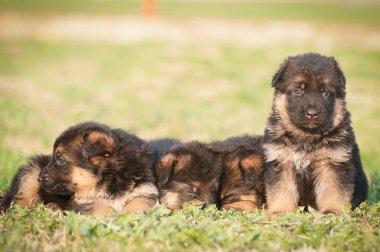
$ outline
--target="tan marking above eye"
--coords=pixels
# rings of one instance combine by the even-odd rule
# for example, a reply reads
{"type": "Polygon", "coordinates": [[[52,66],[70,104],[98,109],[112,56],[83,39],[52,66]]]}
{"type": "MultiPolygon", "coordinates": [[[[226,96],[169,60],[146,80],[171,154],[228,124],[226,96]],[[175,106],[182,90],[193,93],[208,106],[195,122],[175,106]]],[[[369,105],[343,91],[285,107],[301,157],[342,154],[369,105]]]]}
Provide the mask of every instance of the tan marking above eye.
{"type": "Polygon", "coordinates": [[[302,75],[297,75],[293,77],[293,81],[297,83],[304,83],[306,82],[306,78],[302,75]]]}
{"type": "Polygon", "coordinates": [[[114,144],[114,140],[110,136],[103,132],[100,132],[94,131],[89,133],[85,142],[90,145],[95,144],[100,144],[104,149],[108,151],[112,151],[113,148],[115,143],[114,144]]]}
{"type": "Polygon", "coordinates": [[[329,85],[331,83],[331,79],[326,77],[322,79],[321,82],[322,85],[329,85]]]}
{"type": "Polygon", "coordinates": [[[56,156],[58,153],[63,153],[64,151],[64,149],[62,145],[60,145],[56,147],[54,151],[55,153],[56,156]]]}

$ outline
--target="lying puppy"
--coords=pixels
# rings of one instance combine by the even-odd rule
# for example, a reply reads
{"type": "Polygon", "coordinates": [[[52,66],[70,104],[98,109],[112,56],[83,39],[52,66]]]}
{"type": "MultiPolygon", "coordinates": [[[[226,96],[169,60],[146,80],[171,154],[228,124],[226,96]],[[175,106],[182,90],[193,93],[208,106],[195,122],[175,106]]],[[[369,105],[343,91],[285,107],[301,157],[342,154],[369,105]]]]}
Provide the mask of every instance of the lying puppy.
{"type": "Polygon", "coordinates": [[[223,173],[221,178],[219,195],[220,209],[235,209],[241,211],[246,210],[251,211],[262,207],[264,203],[264,181],[263,177],[264,169],[264,159],[262,145],[262,136],[242,136],[240,137],[233,137],[226,140],[210,143],[209,146],[216,151],[223,153],[223,173]]]}
{"type": "Polygon", "coordinates": [[[165,204],[168,208],[173,209],[180,208],[183,203],[193,201],[199,201],[204,202],[204,206],[206,207],[212,204],[217,204],[217,198],[219,187],[219,182],[222,171],[222,167],[220,155],[216,154],[204,144],[197,142],[191,142],[175,146],[164,154],[160,159],[155,168],[156,177],[158,181],[157,185],[159,192],[159,197],[160,203],[165,204]]]}
{"type": "Polygon", "coordinates": [[[71,195],[52,195],[42,188],[38,181],[38,176],[43,168],[51,161],[51,156],[45,155],[37,155],[28,159],[27,163],[21,166],[13,179],[11,184],[8,190],[5,194],[0,203],[0,210],[4,211],[8,209],[12,201],[19,206],[30,208],[39,203],[43,202],[48,207],[55,209],[69,210],[71,203],[71,195]]]}
{"type": "MultiPolygon", "coordinates": [[[[110,215],[116,213],[147,211],[152,209],[158,196],[153,173],[153,159],[152,148],[145,142],[137,137],[119,129],[112,129],[105,125],[92,122],[84,122],[76,125],[66,130],[56,139],[51,158],[48,163],[39,167],[43,167],[38,176],[39,185],[37,181],[37,172],[27,173],[20,171],[13,181],[18,180],[23,193],[28,192],[38,185],[50,195],[70,195],[70,200],[67,205],[52,201],[62,208],[90,215],[110,215]],[[30,184],[25,182],[29,180],[34,182],[30,184]]],[[[39,200],[45,201],[45,197],[39,200]]]]}
{"type": "Polygon", "coordinates": [[[346,81],[343,73],[334,58],[310,53],[287,58],[273,78],[272,85],[275,89],[272,111],[265,131],[264,142],[265,157],[267,162],[265,177],[267,202],[269,211],[273,213],[293,211],[300,205],[305,206],[309,205],[324,213],[333,212],[340,212],[345,204],[351,203],[353,209],[367,198],[368,184],[361,164],[359,151],[351,125],[350,116],[345,104],[345,87],[346,81]]]}

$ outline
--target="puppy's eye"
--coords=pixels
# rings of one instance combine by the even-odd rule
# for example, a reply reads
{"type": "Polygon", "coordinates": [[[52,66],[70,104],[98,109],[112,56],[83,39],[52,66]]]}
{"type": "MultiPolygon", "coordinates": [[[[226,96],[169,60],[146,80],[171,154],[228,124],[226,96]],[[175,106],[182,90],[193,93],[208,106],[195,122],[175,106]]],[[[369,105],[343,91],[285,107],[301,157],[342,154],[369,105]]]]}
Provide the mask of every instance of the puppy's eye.
{"type": "Polygon", "coordinates": [[[322,94],[325,98],[326,97],[330,96],[330,92],[325,90],[323,92],[322,90],[322,94]]]}
{"type": "Polygon", "coordinates": [[[294,94],[297,96],[302,96],[304,92],[302,89],[298,88],[294,90],[294,94]]]}
{"type": "Polygon", "coordinates": [[[187,189],[187,192],[190,194],[195,196],[197,194],[198,190],[199,189],[195,186],[192,187],[187,189]]]}

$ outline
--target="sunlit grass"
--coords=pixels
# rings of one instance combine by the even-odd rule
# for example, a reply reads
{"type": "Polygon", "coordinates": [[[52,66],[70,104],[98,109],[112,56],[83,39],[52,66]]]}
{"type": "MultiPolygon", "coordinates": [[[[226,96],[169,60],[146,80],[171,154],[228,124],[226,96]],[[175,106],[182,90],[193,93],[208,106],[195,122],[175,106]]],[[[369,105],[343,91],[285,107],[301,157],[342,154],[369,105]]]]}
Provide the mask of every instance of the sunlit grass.
{"type": "Polygon", "coordinates": [[[18,166],[25,162],[27,156],[37,153],[50,153],[54,140],[61,131],[80,121],[94,120],[125,129],[145,139],[164,137],[174,137],[185,141],[192,140],[209,141],[247,133],[262,134],[271,108],[272,96],[271,77],[285,57],[292,55],[312,51],[335,56],[347,77],[347,101],[366,173],[371,180],[370,194],[367,202],[359,209],[339,215],[322,215],[316,212],[286,214],[273,219],[263,211],[251,213],[221,212],[211,208],[203,210],[189,204],[182,210],[172,212],[159,205],[153,213],[145,215],[126,215],[108,218],[91,218],[71,213],[61,214],[51,212],[40,205],[30,211],[15,206],[0,219],[0,251],[103,251],[118,250],[139,251],[226,250],[230,251],[263,250],[274,251],[283,250],[376,251],[379,243],[380,214],[380,175],[377,171],[380,164],[379,148],[380,116],[380,50],[376,48],[353,47],[351,43],[326,47],[307,44],[297,46],[287,43],[279,45],[243,46],[227,43],[180,43],[173,41],[166,42],[155,40],[122,45],[93,42],[62,42],[53,40],[13,39],[0,39],[0,191],[5,191],[18,166]]]}
{"type": "Polygon", "coordinates": [[[272,251],[301,249],[310,250],[375,251],[379,240],[378,234],[375,230],[379,228],[378,214],[380,207],[378,203],[370,206],[363,204],[360,209],[337,216],[331,214],[324,215],[314,211],[307,213],[302,212],[280,215],[275,218],[269,218],[265,212],[247,212],[241,213],[231,210],[223,212],[218,211],[212,206],[204,210],[192,205],[185,205],[183,209],[172,212],[161,206],[157,206],[152,213],[103,218],[91,218],[68,212],[64,214],[51,212],[40,205],[31,211],[23,210],[16,206],[0,219],[0,248],[4,251],[16,250],[55,251],[104,251],[126,249],[130,251],[164,251],[168,250],[177,251],[187,250],[196,251],[213,250],[217,251],[256,250],[267,250],[272,251]]]}

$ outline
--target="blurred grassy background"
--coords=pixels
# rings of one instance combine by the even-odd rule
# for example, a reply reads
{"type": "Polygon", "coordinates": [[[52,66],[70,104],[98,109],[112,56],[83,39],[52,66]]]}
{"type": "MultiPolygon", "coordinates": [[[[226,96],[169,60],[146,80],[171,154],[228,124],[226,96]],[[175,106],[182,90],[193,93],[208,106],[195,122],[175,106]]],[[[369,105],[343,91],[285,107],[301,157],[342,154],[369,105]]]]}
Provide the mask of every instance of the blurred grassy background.
{"type": "MultiPolygon", "coordinates": [[[[374,5],[378,1],[362,1],[358,0],[348,1],[288,1],[284,0],[270,1],[262,1],[248,0],[244,1],[224,0],[205,1],[195,0],[161,0],[159,3],[159,15],[167,17],[192,17],[196,16],[226,18],[244,18],[256,20],[261,19],[301,20],[351,22],[369,22],[378,23],[380,19],[379,14],[379,6],[374,5]]],[[[58,12],[77,12],[81,13],[85,12],[96,13],[125,14],[137,15],[140,10],[140,1],[136,0],[83,0],[79,1],[75,0],[35,0],[31,1],[27,0],[0,0],[0,7],[19,11],[58,12]]]]}
{"type": "Polygon", "coordinates": [[[5,189],[18,166],[32,153],[49,152],[56,136],[67,127],[80,121],[95,120],[126,129],[144,138],[175,137],[186,141],[194,139],[206,141],[247,133],[262,134],[271,107],[272,93],[270,85],[271,77],[283,59],[290,55],[312,51],[335,56],[342,66],[348,81],[348,106],[352,114],[353,124],[361,150],[364,166],[369,176],[373,176],[380,163],[379,151],[380,109],[380,6],[373,2],[363,4],[354,1],[347,4],[342,1],[328,2],[289,3],[282,1],[268,3],[253,1],[236,2],[167,1],[159,2],[157,19],[144,20],[139,17],[140,5],[138,1],[85,1],[0,0],[0,159],[0,191],[5,189]],[[122,29],[107,32],[114,26],[122,29]],[[77,28],[66,33],[72,26],[77,28]],[[136,40],[133,33],[140,34],[136,40]],[[119,39],[119,34],[127,34],[119,39]]]}

